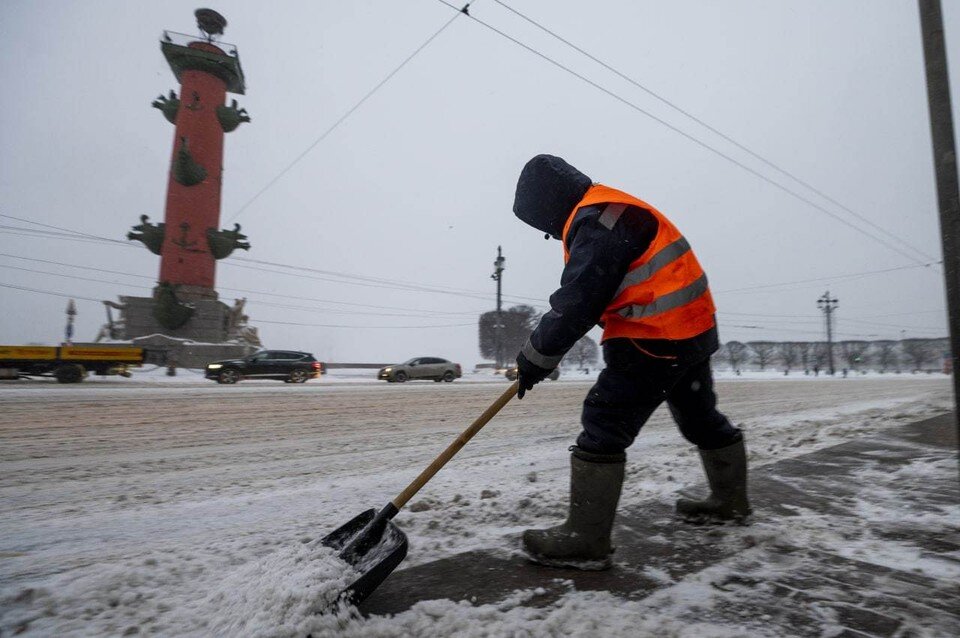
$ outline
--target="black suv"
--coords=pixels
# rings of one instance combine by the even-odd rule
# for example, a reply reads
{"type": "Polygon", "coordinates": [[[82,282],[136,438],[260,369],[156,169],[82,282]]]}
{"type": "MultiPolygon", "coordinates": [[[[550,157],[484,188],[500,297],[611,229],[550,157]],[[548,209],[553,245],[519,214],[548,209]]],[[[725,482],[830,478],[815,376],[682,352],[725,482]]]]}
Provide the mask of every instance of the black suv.
{"type": "Polygon", "coordinates": [[[205,374],[206,378],[215,380],[222,384],[232,384],[244,378],[278,379],[288,383],[305,383],[308,379],[315,378],[323,373],[323,365],[309,353],[292,351],[278,351],[265,350],[240,359],[218,361],[207,364],[205,374]]]}

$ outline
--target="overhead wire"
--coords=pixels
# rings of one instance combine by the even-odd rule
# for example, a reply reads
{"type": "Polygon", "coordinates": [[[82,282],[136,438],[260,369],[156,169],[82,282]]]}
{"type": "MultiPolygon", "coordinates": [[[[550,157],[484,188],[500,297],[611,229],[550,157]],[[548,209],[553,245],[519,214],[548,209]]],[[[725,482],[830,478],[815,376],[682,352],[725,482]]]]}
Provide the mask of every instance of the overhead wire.
{"type": "MultiPolygon", "coordinates": [[[[726,160],[761,180],[819,211],[857,232],[870,238],[914,262],[922,263],[924,262],[900,248],[860,227],[817,203],[690,134],[657,116],[582,74],[557,61],[529,45],[471,14],[467,14],[470,19],[499,35],[556,67],[568,73],[616,100],[631,109],[649,118],[697,145],[726,160]]],[[[445,0],[436,0],[449,8],[459,11],[456,7],[445,0]]]]}
{"type": "Polygon", "coordinates": [[[887,236],[920,255],[928,261],[933,261],[935,258],[909,243],[901,237],[885,229],[854,210],[848,207],[818,188],[756,152],[730,136],[634,79],[533,19],[500,0],[494,0],[497,4],[560,41],[609,71],[671,108],[783,175],[789,178],[887,236]]]}
{"type": "Polygon", "coordinates": [[[97,303],[101,303],[101,300],[96,299],[79,295],[63,293],[38,289],[30,287],[21,286],[10,284],[0,282],[0,287],[25,291],[41,294],[88,301],[92,301],[97,303]]]}
{"type": "MultiPolygon", "coordinates": [[[[792,327],[788,324],[810,325],[820,323],[819,317],[803,315],[774,315],[759,313],[720,312],[719,316],[737,316],[751,318],[757,317],[778,318],[778,331],[809,333],[814,332],[792,327]]],[[[255,299],[249,300],[262,306],[310,312],[370,316],[371,313],[274,303],[255,299]]],[[[2,268],[92,282],[132,286],[133,284],[52,272],[0,264],[2,268]]],[[[854,319],[845,317],[837,319],[851,323],[909,330],[913,332],[938,333],[939,329],[901,324],[893,324],[854,319]]],[[[0,255],[44,263],[82,268],[100,272],[123,275],[145,279],[152,279],[143,275],[76,265],[34,258],[27,258],[0,253],[0,255]]],[[[378,312],[375,316],[386,317],[433,317],[439,314],[430,312],[417,314],[386,313],[378,312]]],[[[266,323],[278,323],[292,325],[306,325],[320,327],[349,327],[324,324],[300,324],[293,322],[281,322],[262,320],[266,323]]],[[[771,329],[765,326],[736,324],[725,324],[729,327],[748,329],[771,329]]],[[[444,324],[448,327],[475,325],[475,322],[460,324],[444,324]]],[[[264,291],[248,291],[262,294],[264,291]]],[[[297,299],[304,300],[305,298],[288,296],[297,299]]],[[[422,326],[426,327],[444,327],[442,326],[422,326]]]]}
{"type": "MultiPolygon", "coordinates": [[[[352,283],[329,278],[306,275],[301,271],[308,271],[343,278],[354,278],[364,283],[358,284],[372,287],[458,295],[485,300],[488,296],[478,291],[470,291],[445,287],[435,289],[430,287],[403,281],[313,268],[308,266],[238,257],[232,257],[224,263],[240,267],[236,262],[246,262],[254,265],[244,267],[263,272],[342,283],[352,283]],[[257,267],[263,265],[269,265],[290,270],[278,271],[257,267]]],[[[723,289],[716,292],[729,294],[802,284],[868,276],[929,266],[923,263],[826,277],[792,281],[733,289],[723,289]]],[[[280,294],[266,291],[222,286],[221,289],[301,300],[389,310],[402,310],[416,312],[421,309],[404,308],[393,306],[384,306],[280,294]]],[[[146,276],[105,269],[100,269],[54,261],[0,253],[8,257],[108,273],[152,279],[146,276]]],[[[112,244],[129,245],[118,241],[62,227],[43,224],[44,226],[95,241],[106,241],[112,244]]],[[[745,313],[722,312],[723,315],[760,316],[771,318],[795,318],[799,317],[816,318],[810,315],[761,315],[745,313]]],[[[537,302],[541,299],[516,296],[505,296],[507,300],[537,302]]],[[[472,314],[469,312],[457,313],[441,311],[429,311],[433,314],[472,314]]],[[[0,214],[2,216],[39,224],[31,220],[0,214]]],[[[66,238],[57,233],[57,239],[66,238]]],[[[941,311],[925,311],[935,313],[941,311]]]]}
{"type": "MultiPolygon", "coordinates": [[[[355,279],[364,283],[358,285],[375,288],[458,295],[487,301],[488,295],[480,291],[442,287],[435,287],[403,281],[314,268],[308,266],[240,257],[232,257],[221,264],[264,272],[350,285],[351,282],[340,279],[355,279]],[[330,276],[306,276],[302,271],[307,271],[330,276]],[[258,266],[268,265],[287,270],[278,271],[258,266]]],[[[750,293],[762,290],[774,290],[807,284],[838,281],[927,267],[934,264],[914,264],[845,274],[727,289],[716,290],[715,294],[733,294],[750,293]]],[[[340,301],[278,294],[266,291],[221,286],[222,290],[227,290],[346,305],[394,310],[411,310],[415,309],[340,301]]],[[[136,246],[96,235],[84,234],[68,228],[56,226],[62,233],[52,233],[51,238],[97,242],[107,242],[111,245],[136,246]]],[[[505,295],[504,300],[514,303],[529,303],[542,310],[545,306],[544,299],[517,295],[505,295]]],[[[32,258],[35,261],[89,269],[75,264],[66,264],[32,258]]],[[[93,269],[112,274],[129,274],[111,270],[93,269]]],[[[17,255],[6,255],[14,258],[27,259],[17,255]]],[[[51,233],[46,230],[37,230],[38,233],[51,233]]],[[[445,311],[431,311],[440,314],[445,311]]],[[[926,311],[936,313],[941,311],[926,311]]]]}
{"type": "MultiPolygon", "coordinates": [[[[287,264],[244,258],[230,258],[226,263],[231,265],[287,275],[307,277],[302,271],[322,275],[322,277],[308,277],[308,278],[339,283],[348,283],[380,288],[384,287],[419,292],[428,292],[438,294],[451,294],[461,296],[472,297],[485,300],[489,298],[489,294],[485,292],[441,286],[429,286],[401,280],[390,279],[345,273],[314,268],[309,266],[287,264]],[[262,265],[268,265],[290,270],[294,272],[283,272],[258,268],[251,266],[242,266],[235,262],[244,262],[262,265]],[[344,282],[328,277],[336,277],[348,279],[356,279],[358,282],[344,282]]],[[[504,299],[543,302],[542,298],[523,297],[514,295],[505,295],[504,299]]]]}
{"type": "MultiPolygon", "coordinates": [[[[255,299],[248,299],[250,301],[263,306],[323,313],[389,317],[435,317],[439,315],[453,314],[458,315],[475,313],[449,313],[426,311],[416,311],[405,313],[391,313],[379,312],[375,313],[356,311],[282,304],[255,299]]],[[[0,268],[20,271],[98,283],[104,283],[141,288],[143,287],[125,282],[105,280],[63,273],[59,273],[4,264],[0,264],[0,268]]],[[[147,276],[110,271],[106,271],[102,269],[92,269],[96,270],[147,279],[152,279],[147,276]]],[[[250,291],[260,295],[260,291],[250,291]]],[[[230,288],[222,287],[223,290],[231,290],[230,288]]]]}
{"type": "Polygon", "coordinates": [[[0,229],[0,234],[39,239],[54,239],[84,243],[91,243],[105,245],[127,247],[121,244],[107,244],[104,240],[89,238],[81,236],[69,236],[64,233],[54,233],[50,231],[39,230],[26,230],[22,232],[11,230],[0,229]]]}
{"type": "Polygon", "coordinates": [[[102,241],[104,240],[86,237],[69,232],[55,231],[37,228],[32,228],[20,226],[13,226],[4,224],[0,224],[0,230],[5,231],[9,231],[25,233],[34,233],[40,235],[55,237],[67,237],[73,239],[86,239],[92,241],[102,241]]]}
{"type": "MultiPolygon", "coordinates": [[[[366,326],[350,324],[346,325],[301,323],[267,320],[257,317],[251,319],[257,323],[291,325],[313,327],[359,329],[421,329],[467,327],[467,326],[476,327],[476,322],[456,324],[404,326],[366,326]]],[[[9,284],[0,282],[0,287],[65,298],[85,300],[100,303],[98,299],[65,293],[9,284]]]]}
{"type": "MultiPolygon", "coordinates": [[[[397,310],[405,310],[415,312],[423,311],[423,309],[376,305],[341,301],[297,295],[290,295],[253,289],[238,288],[225,286],[217,286],[220,290],[263,295],[305,301],[314,301],[325,303],[362,307],[374,309],[397,310]]],[[[116,274],[156,281],[156,278],[148,276],[114,270],[104,269],[51,260],[14,255],[7,253],[0,253],[0,257],[5,257],[35,262],[112,274],[116,274]]],[[[428,311],[433,314],[442,315],[465,315],[483,311],[428,311]]]]}
{"type": "MultiPolygon", "coordinates": [[[[453,295],[484,300],[489,300],[489,294],[483,292],[419,284],[409,282],[320,269],[307,266],[237,257],[232,257],[219,263],[223,265],[244,268],[259,271],[344,284],[386,289],[392,289],[439,294],[453,295]],[[262,267],[263,263],[289,270],[291,272],[272,270],[262,267]],[[326,276],[305,275],[303,271],[318,273],[326,276]],[[358,282],[343,281],[339,279],[354,279],[358,282]],[[245,265],[244,262],[255,265],[245,265]]],[[[57,239],[75,239],[85,241],[95,241],[107,242],[111,245],[136,247],[132,244],[60,227],[52,227],[77,235],[77,237],[62,237],[58,234],[51,237],[57,239]]],[[[543,304],[543,298],[524,297],[512,295],[504,295],[505,300],[521,303],[531,302],[543,304]]],[[[40,234],[50,232],[37,230],[40,234]]],[[[28,220],[23,220],[29,223],[38,223],[28,220]]]]}
{"type": "MultiPolygon", "coordinates": [[[[777,328],[771,328],[767,326],[723,323],[723,327],[756,330],[776,330],[780,332],[803,334],[823,334],[818,330],[807,330],[790,326],[789,324],[809,325],[819,323],[815,316],[799,315],[783,315],[756,313],[726,313],[722,312],[718,315],[722,317],[729,315],[751,318],[756,317],[777,318],[777,328]]],[[[929,338],[939,338],[939,330],[934,328],[866,321],[844,317],[837,320],[842,322],[906,330],[914,334],[927,332],[929,338]]],[[[346,311],[340,310],[279,304],[252,299],[253,302],[264,306],[312,312],[339,314],[357,314],[367,316],[371,313],[346,311]]],[[[87,281],[125,285],[134,285],[124,283],[18,267],[0,264],[0,268],[6,268],[87,281]]],[[[263,323],[312,327],[341,328],[361,328],[361,326],[311,323],[269,320],[258,317],[257,321],[263,323]]],[[[451,324],[410,326],[367,326],[365,328],[400,329],[456,327],[476,326],[475,322],[451,324]]],[[[98,302],[99,300],[75,295],[71,295],[3,283],[3,287],[63,297],[70,297],[98,302]]],[[[849,338],[870,338],[880,336],[874,333],[843,333],[838,330],[837,336],[849,338]]],[[[92,270],[149,279],[145,276],[82,266],[75,266],[92,270]]],[[[388,316],[405,317],[424,316],[429,317],[437,315],[428,313],[422,315],[379,313],[375,316],[388,316]]],[[[57,264],[61,262],[13,256],[18,258],[57,264]]]]}
{"type": "Polygon", "coordinates": [[[273,178],[236,210],[227,221],[233,221],[238,217],[255,201],[275,184],[319,144],[324,140],[356,111],[381,88],[453,23],[462,14],[468,14],[465,8],[470,6],[470,2],[462,9],[429,37],[389,73],[309,145],[273,178]]]}
{"type": "Polygon", "coordinates": [[[912,316],[920,314],[937,314],[946,315],[946,309],[939,309],[937,310],[921,310],[913,312],[889,313],[864,317],[866,319],[871,319],[892,317],[901,316],[912,316]]]}
{"type": "MultiPolygon", "coordinates": [[[[733,328],[755,330],[777,331],[788,334],[806,334],[819,335],[821,340],[823,340],[823,331],[792,328],[788,328],[784,329],[779,327],[772,328],[768,326],[758,325],[728,324],[721,324],[723,328],[733,328]]],[[[835,337],[849,340],[854,339],[869,339],[884,336],[877,333],[863,333],[845,332],[838,329],[834,334],[835,337]]],[[[929,336],[923,338],[947,338],[941,334],[939,335],[929,336]]],[[[770,340],[783,341],[788,340],[781,337],[770,340]]]]}
{"type": "MultiPolygon", "coordinates": [[[[728,324],[721,326],[727,328],[734,328],[758,330],[778,330],[783,333],[792,334],[813,334],[823,336],[823,331],[789,328],[785,330],[778,328],[771,328],[767,326],[753,325],[747,325],[728,324]]],[[[843,333],[838,333],[834,336],[848,338],[871,338],[881,336],[872,332],[867,334],[843,333]]],[[[777,337],[776,341],[784,341],[785,339],[777,337]]]]}
{"type": "Polygon", "coordinates": [[[942,264],[942,260],[925,264],[906,265],[897,267],[832,276],[761,285],[738,288],[717,290],[715,294],[734,294],[744,292],[754,292],[758,290],[780,288],[789,286],[806,284],[828,282],[847,279],[855,279],[880,274],[884,274],[897,271],[908,270],[927,267],[936,264],[942,264]]]}
{"type": "Polygon", "coordinates": [[[128,243],[123,241],[90,234],[58,226],[51,225],[24,218],[8,215],[9,214],[0,213],[0,217],[11,219],[31,224],[54,230],[63,231],[77,235],[109,242],[125,245],[128,243]]]}
{"type": "Polygon", "coordinates": [[[871,326],[910,330],[924,332],[942,332],[946,333],[946,328],[941,329],[930,327],[903,325],[905,324],[892,324],[845,317],[838,317],[837,320],[839,322],[861,324],[871,326]]]}
{"type": "MultiPolygon", "coordinates": [[[[777,324],[776,330],[788,332],[806,332],[800,329],[792,327],[791,324],[800,326],[822,324],[823,318],[816,315],[802,315],[732,312],[719,311],[717,316],[721,318],[723,327],[737,327],[747,329],[757,329],[772,330],[768,326],[758,325],[727,324],[724,318],[729,317],[736,321],[750,321],[756,319],[775,319],[777,324]]],[[[903,329],[915,332],[925,332],[937,335],[947,332],[945,328],[920,327],[904,324],[896,324],[876,322],[843,316],[837,316],[837,323],[862,325],[872,327],[903,329]]],[[[858,336],[879,336],[874,334],[858,336]]],[[[821,334],[822,330],[815,333],[821,334]]]]}
{"type": "Polygon", "coordinates": [[[107,283],[115,285],[134,287],[141,289],[146,287],[125,282],[91,278],[77,275],[72,275],[61,273],[55,273],[34,269],[25,268],[4,264],[0,264],[0,268],[38,274],[42,274],[91,282],[102,283],[107,283]]]}
{"type": "Polygon", "coordinates": [[[259,318],[251,318],[251,320],[260,323],[310,327],[359,329],[421,329],[444,328],[469,327],[477,328],[476,322],[455,324],[431,325],[423,326],[419,325],[413,326],[367,326],[345,325],[303,323],[280,321],[266,320],[259,318]]]}

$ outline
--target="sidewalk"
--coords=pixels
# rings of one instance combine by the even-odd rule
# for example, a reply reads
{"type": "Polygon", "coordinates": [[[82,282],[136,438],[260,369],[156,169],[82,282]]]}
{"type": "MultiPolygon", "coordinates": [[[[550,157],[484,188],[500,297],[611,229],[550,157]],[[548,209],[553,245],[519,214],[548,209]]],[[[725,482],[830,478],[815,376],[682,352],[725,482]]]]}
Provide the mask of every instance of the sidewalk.
{"type": "Polygon", "coordinates": [[[435,599],[465,600],[475,604],[496,603],[517,590],[537,590],[526,605],[549,606],[570,591],[607,591],[626,600],[641,600],[653,595],[668,595],[688,582],[706,583],[718,603],[697,611],[696,621],[739,627],[749,636],[751,625],[785,635],[885,636],[960,635],[960,502],[955,416],[944,415],[760,468],[751,473],[751,498],[756,514],[752,526],[692,527],[675,522],[670,503],[655,501],[621,513],[614,534],[616,567],[608,572],[582,572],[546,568],[528,563],[521,555],[471,552],[396,572],[360,607],[365,614],[396,614],[421,601],[435,599]]]}

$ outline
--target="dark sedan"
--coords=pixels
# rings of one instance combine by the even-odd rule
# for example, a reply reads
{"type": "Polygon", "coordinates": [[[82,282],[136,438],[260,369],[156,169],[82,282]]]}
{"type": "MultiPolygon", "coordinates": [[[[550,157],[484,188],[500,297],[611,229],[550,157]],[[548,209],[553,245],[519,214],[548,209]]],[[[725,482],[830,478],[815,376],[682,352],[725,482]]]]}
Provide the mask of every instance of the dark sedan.
{"type": "Polygon", "coordinates": [[[265,350],[243,358],[213,362],[206,366],[205,376],[222,384],[233,384],[243,379],[275,379],[290,383],[304,383],[308,380],[320,376],[323,371],[323,364],[315,359],[312,354],[305,352],[291,351],[265,350]]]}

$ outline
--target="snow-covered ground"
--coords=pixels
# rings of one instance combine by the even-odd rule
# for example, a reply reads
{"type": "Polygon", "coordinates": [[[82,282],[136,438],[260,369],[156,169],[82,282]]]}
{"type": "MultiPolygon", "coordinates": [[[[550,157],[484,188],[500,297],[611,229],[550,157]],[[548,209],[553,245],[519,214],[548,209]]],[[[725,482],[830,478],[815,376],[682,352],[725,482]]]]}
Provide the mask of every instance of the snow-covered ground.
{"type": "MultiPolygon", "coordinates": [[[[0,383],[0,635],[222,635],[226,636],[362,635],[562,635],[602,632],[613,635],[710,635],[712,630],[676,620],[705,593],[694,579],[644,601],[626,602],[609,595],[574,591],[548,610],[526,608],[521,602],[536,592],[521,592],[497,605],[473,606],[443,601],[422,604],[394,619],[358,618],[348,611],[315,617],[348,578],[316,540],[364,509],[385,505],[508,385],[484,372],[451,384],[426,382],[390,384],[375,381],[373,370],[335,372],[302,386],[260,380],[222,387],[186,370],[170,378],[157,370],[125,379],[92,379],[73,387],[43,380],[0,383]]],[[[578,431],[579,408],[590,382],[589,376],[565,375],[560,381],[543,383],[521,402],[511,402],[396,518],[410,538],[410,552],[400,569],[472,549],[515,552],[515,534],[526,527],[553,524],[565,514],[568,479],[568,447],[578,431]]],[[[805,453],[944,411],[951,403],[949,379],[941,375],[891,375],[829,379],[772,373],[762,378],[719,379],[720,408],[746,431],[751,464],[755,467],[805,453]]],[[[703,481],[696,451],[681,439],[665,410],[658,410],[629,453],[622,508],[651,499],[673,500],[678,489],[703,481]]],[[[914,473],[944,469],[932,462],[914,473]]]]}

